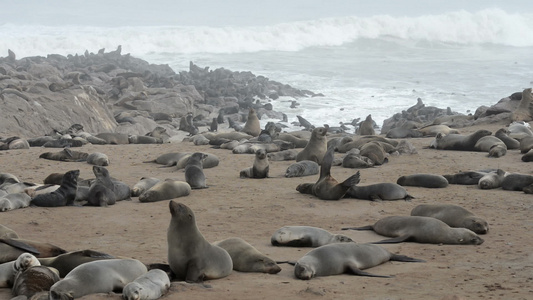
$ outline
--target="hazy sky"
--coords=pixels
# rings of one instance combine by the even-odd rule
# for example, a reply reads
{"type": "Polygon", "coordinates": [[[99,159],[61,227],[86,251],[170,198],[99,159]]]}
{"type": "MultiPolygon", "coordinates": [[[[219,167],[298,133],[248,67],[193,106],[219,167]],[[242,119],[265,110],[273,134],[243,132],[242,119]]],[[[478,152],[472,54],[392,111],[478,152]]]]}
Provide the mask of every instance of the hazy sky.
{"type": "Polygon", "coordinates": [[[305,20],[326,17],[353,16],[368,16],[378,14],[387,14],[395,16],[414,16],[426,14],[435,14],[463,9],[470,11],[476,11],[484,8],[499,7],[510,13],[519,12],[533,13],[533,0],[371,0],[241,0],[121,0],[2,0],[2,10],[0,10],[0,25],[6,23],[57,26],[68,24],[90,26],[141,26],[174,25],[184,26],[269,25],[281,22],[305,20]]]}

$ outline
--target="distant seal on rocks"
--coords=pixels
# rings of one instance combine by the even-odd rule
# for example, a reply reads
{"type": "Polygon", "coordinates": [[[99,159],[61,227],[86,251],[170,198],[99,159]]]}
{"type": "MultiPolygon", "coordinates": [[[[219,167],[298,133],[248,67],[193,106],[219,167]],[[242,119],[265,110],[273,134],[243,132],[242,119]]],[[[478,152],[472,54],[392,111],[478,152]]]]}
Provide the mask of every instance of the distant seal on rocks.
{"type": "Polygon", "coordinates": [[[27,194],[25,193],[15,193],[13,194],[9,194],[0,197],[0,212],[2,212],[16,209],[28,207],[31,201],[31,197],[27,194]]]}
{"type": "Polygon", "coordinates": [[[256,113],[255,109],[251,108],[249,110],[248,117],[243,129],[241,131],[255,137],[259,136],[261,132],[261,127],[259,119],[256,113]]]}
{"type": "Polygon", "coordinates": [[[181,203],[177,203],[171,200],[169,203],[171,218],[167,233],[168,251],[168,260],[170,268],[175,276],[177,280],[184,280],[188,282],[201,282],[205,280],[222,278],[228,276],[231,272],[233,268],[232,260],[227,251],[218,246],[212,244],[207,241],[198,229],[193,211],[188,207],[181,203]]]}
{"type": "Polygon", "coordinates": [[[502,189],[505,190],[518,191],[522,191],[524,187],[526,187],[532,184],[533,184],[533,176],[524,174],[514,173],[512,173],[505,176],[501,184],[502,189]]]}
{"type": "Polygon", "coordinates": [[[381,235],[388,236],[393,238],[384,240],[377,242],[373,244],[390,243],[397,243],[410,241],[419,243],[442,244],[481,245],[484,241],[477,234],[470,230],[465,228],[453,228],[442,221],[432,217],[412,216],[390,216],[379,220],[373,225],[355,228],[343,228],[343,230],[351,229],[356,230],[372,230],[381,235]]]}
{"type": "Polygon", "coordinates": [[[419,216],[432,217],[442,221],[451,227],[458,228],[466,228],[478,234],[486,234],[489,229],[488,223],[484,219],[477,217],[471,212],[460,206],[448,204],[422,204],[415,207],[410,214],[412,216],[419,216]]]}
{"type": "Polygon", "coordinates": [[[207,188],[205,175],[203,171],[202,161],[207,158],[207,154],[197,152],[192,154],[189,159],[185,168],[185,179],[192,189],[200,189],[207,188]]]}
{"type": "Polygon", "coordinates": [[[40,264],[36,257],[32,254],[24,252],[18,255],[16,259],[0,264],[0,288],[10,288],[14,285],[15,277],[19,271],[21,272],[33,266],[39,266],[40,264]]]}
{"type": "Polygon", "coordinates": [[[316,161],[321,166],[323,158],[327,151],[327,140],[326,133],[327,135],[328,126],[327,125],[324,127],[320,127],[313,129],[311,137],[304,149],[297,154],[296,159],[297,162],[304,160],[316,161]]]}
{"type": "Polygon", "coordinates": [[[255,153],[255,157],[254,161],[253,166],[240,171],[240,178],[267,178],[269,171],[269,163],[265,149],[258,149],[255,153]]]}
{"type": "Polygon", "coordinates": [[[338,234],[333,234],[328,231],[321,228],[309,226],[285,226],[275,231],[271,237],[271,244],[275,246],[304,247],[317,247],[332,243],[343,243],[354,242],[352,239],[344,235],[338,234]]]}
{"type": "Polygon", "coordinates": [[[33,297],[34,295],[44,291],[49,291],[52,285],[60,280],[59,272],[55,269],[44,266],[33,266],[23,271],[18,272],[15,278],[14,283],[12,289],[12,294],[15,296],[25,296],[29,298],[33,297]]]}
{"type": "Polygon", "coordinates": [[[449,150],[472,151],[476,151],[475,146],[478,140],[485,136],[491,135],[490,131],[482,129],[475,132],[469,135],[451,134],[446,135],[438,134],[430,147],[442,150],[449,150]]]}
{"type": "Polygon", "coordinates": [[[296,189],[301,193],[310,193],[323,200],[338,200],[342,198],[351,187],[360,182],[360,175],[359,171],[355,174],[351,176],[341,183],[331,176],[331,168],[334,158],[334,148],[330,148],[324,156],[320,170],[320,176],[318,180],[315,184],[299,184],[296,189]]]}
{"type": "Polygon", "coordinates": [[[371,114],[369,114],[364,121],[361,122],[359,127],[357,131],[358,134],[363,136],[368,135],[375,135],[375,131],[373,127],[374,123],[373,118],[372,120],[371,114]]]}
{"type": "Polygon", "coordinates": [[[56,190],[50,193],[38,195],[31,200],[32,205],[48,207],[52,207],[72,205],[76,197],[77,183],[80,170],[71,170],[66,173],[63,177],[60,187],[56,190]]]}
{"type": "Polygon", "coordinates": [[[402,186],[413,186],[429,188],[443,188],[447,187],[449,183],[447,179],[443,175],[429,174],[414,174],[402,176],[398,178],[397,183],[402,186]]]}
{"type": "Polygon", "coordinates": [[[310,251],[297,261],[293,272],[298,279],[308,280],[314,277],[323,276],[337,275],[346,273],[360,276],[381,277],[388,278],[392,276],[377,275],[366,272],[362,270],[376,266],[388,261],[417,262],[425,262],[421,260],[402,255],[392,254],[387,250],[377,245],[367,244],[343,243],[325,245],[310,251]]]}
{"type": "Polygon", "coordinates": [[[131,196],[133,197],[137,197],[152,187],[156,184],[161,181],[160,179],[153,177],[142,177],[139,182],[136,183],[131,190],[131,196]]]}
{"type": "Polygon", "coordinates": [[[227,251],[231,258],[233,263],[233,270],[243,272],[254,272],[274,274],[279,273],[281,269],[274,260],[271,259],[259,251],[254,247],[241,238],[234,237],[213,243],[214,245],[218,246],[227,251]]]}
{"type": "Polygon", "coordinates": [[[109,159],[106,154],[99,152],[95,152],[88,155],[86,161],[88,164],[100,166],[108,166],[109,164],[109,159]]]}
{"type": "Polygon", "coordinates": [[[122,292],[122,299],[127,300],[153,300],[158,299],[168,291],[170,287],[170,281],[169,277],[166,272],[158,269],[153,269],[138,277],[133,281],[127,284],[124,288],[122,292]]]}
{"type": "Polygon", "coordinates": [[[410,200],[414,198],[413,196],[409,195],[407,191],[401,186],[397,184],[393,183],[379,183],[375,184],[371,184],[366,186],[358,186],[360,185],[352,186],[346,193],[345,197],[352,198],[367,200],[377,201],[388,200],[410,200]]]}
{"type": "Polygon", "coordinates": [[[495,172],[489,172],[489,173],[485,175],[479,180],[478,185],[480,189],[492,189],[499,188],[501,185],[504,178],[506,174],[506,172],[500,169],[499,169],[495,172]]]}
{"type": "Polygon", "coordinates": [[[53,257],[42,258],[38,258],[41,265],[51,267],[57,269],[61,278],[65,277],[68,273],[78,266],[85,263],[98,260],[118,258],[108,254],[86,249],[88,250],[83,250],[70,252],[66,253],[53,257]]]}
{"type": "Polygon", "coordinates": [[[133,281],[140,276],[147,273],[147,267],[141,262],[134,259],[111,259],[107,260],[100,260],[85,263],[75,268],[62,279],[53,285],[50,289],[50,299],[75,299],[86,295],[98,293],[108,293],[123,289],[126,284],[133,281]]]}
{"type": "Polygon", "coordinates": [[[290,165],[287,169],[285,173],[285,177],[300,177],[318,174],[319,170],[319,166],[317,162],[306,160],[304,160],[290,165]]]}
{"type": "Polygon", "coordinates": [[[166,179],[166,180],[159,182],[143,193],[139,197],[139,202],[153,202],[172,199],[189,195],[191,191],[191,187],[187,182],[174,180],[170,179],[166,179]]]}

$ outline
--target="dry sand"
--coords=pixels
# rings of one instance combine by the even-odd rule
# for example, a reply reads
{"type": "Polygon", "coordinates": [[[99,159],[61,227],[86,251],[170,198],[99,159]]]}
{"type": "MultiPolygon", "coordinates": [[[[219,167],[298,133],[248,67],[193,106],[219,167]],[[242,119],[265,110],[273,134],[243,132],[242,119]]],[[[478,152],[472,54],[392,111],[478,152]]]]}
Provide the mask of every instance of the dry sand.
{"type": "MultiPolygon", "coordinates": [[[[205,170],[209,189],[191,191],[191,195],[173,200],[186,204],[195,212],[199,229],[209,242],[236,236],[244,239],[275,260],[297,260],[311,249],[270,246],[270,237],[275,230],[286,225],[306,225],[320,227],[335,233],[341,233],[340,227],[368,225],[383,217],[393,215],[408,215],[416,205],[424,203],[449,203],[463,206],[489,221],[491,231],[482,238],[486,241],[480,246],[439,245],[408,243],[385,245],[390,251],[426,260],[426,263],[388,262],[366,271],[377,274],[396,276],[392,278],[374,278],[346,275],[321,277],[306,281],[294,278],[292,266],[283,263],[281,272],[276,275],[234,272],[228,277],[207,282],[211,288],[176,281],[163,299],[432,299],[531,299],[533,292],[533,251],[532,195],[502,190],[481,190],[474,186],[451,185],[442,189],[407,187],[408,192],[416,198],[411,201],[393,201],[375,202],[351,199],[336,201],[323,201],[308,195],[299,194],[294,188],[300,183],[316,181],[318,176],[285,179],[282,175],[293,161],[270,162],[270,179],[239,179],[240,169],[251,166],[254,156],[250,154],[235,155],[228,150],[213,149],[208,146],[194,146],[191,142],[159,145],[86,145],[79,149],[89,153],[97,151],[106,153],[110,158],[109,174],[132,186],[143,176],[184,180],[184,171],[141,162],[169,152],[200,151],[216,154],[221,160],[220,166],[205,170]]],[[[116,255],[135,258],[145,263],[165,263],[167,259],[166,231],[170,220],[168,200],[154,203],[139,203],[137,198],[108,207],[68,207],[50,208],[32,207],[0,213],[0,223],[12,228],[23,238],[49,242],[69,250],[92,249],[116,255]]],[[[390,162],[377,168],[361,169],[361,185],[384,182],[395,182],[399,176],[417,173],[452,174],[461,171],[489,168],[501,168],[508,172],[531,173],[531,166],[521,161],[519,150],[511,150],[502,158],[488,158],[486,153],[424,149],[433,138],[409,139],[417,148],[419,154],[390,157],[390,162]]],[[[39,154],[55,149],[33,148],[0,152],[1,171],[14,174],[24,181],[41,182],[50,173],[81,169],[80,178],[93,178],[90,164],[51,161],[38,158],[39,154]]],[[[373,232],[341,231],[360,243],[384,239],[373,232]]],[[[332,175],[342,181],[357,170],[333,166],[332,175]]],[[[120,299],[120,294],[87,296],[83,299],[120,299]]],[[[0,299],[10,299],[10,289],[0,289],[0,299]]],[[[481,127],[462,128],[461,133],[471,133],[481,127]]],[[[483,126],[494,132],[504,125],[483,126]]]]}

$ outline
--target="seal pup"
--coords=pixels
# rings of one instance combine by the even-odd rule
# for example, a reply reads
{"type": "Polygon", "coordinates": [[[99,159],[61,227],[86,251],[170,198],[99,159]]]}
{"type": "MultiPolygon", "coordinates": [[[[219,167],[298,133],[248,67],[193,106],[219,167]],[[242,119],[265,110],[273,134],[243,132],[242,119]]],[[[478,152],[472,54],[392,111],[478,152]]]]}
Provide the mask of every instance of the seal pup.
{"type": "Polygon", "coordinates": [[[509,136],[510,132],[506,129],[502,128],[495,132],[495,137],[499,138],[501,141],[505,143],[506,147],[510,150],[519,149],[520,145],[519,141],[509,136]]]}
{"type": "Polygon", "coordinates": [[[207,155],[203,153],[197,152],[189,157],[187,164],[185,167],[185,179],[192,189],[200,189],[207,188],[205,175],[203,171],[202,161],[206,159],[207,155]]]}
{"type": "Polygon", "coordinates": [[[31,201],[31,197],[26,193],[15,193],[13,194],[8,194],[4,196],[0,197],[0,212],[2,212],[16,209],[28,207],[31,201]]]}
{"type": "Polygon", "coordinates": [[[376,266],[389,261],[416,262],[425,262],[422,260],[402,255],[393,254],[378,245],[366,244],[344,243],[337,243],[335,244],[330,244],[319,247],[310,251],[297,261],[295,265],[294,272],[296,278],[304,280],[308,280],[314,277],[323,276],[337,275],[346,273],[361,276],[379,277],[388,278],[393,276],[378,275],[369,273],[362,270],[376,266]]]}
{"type": "Polygon", "coordinates": [[[86,249],[88,250],[83,250],[64,253],[54,257],[38,258],[41,265],[51,267],[57,269],[61,278],[65,277],[68,273],[81,264],[93,261],[107,259],[113,259],[117,258],[117,257],[104,253],[92,250],[86,249]]]}
{"type": "Polygon", "coordinates": [[[414,198],[400,185],[393,183],[378,183],[376,184],[372,184],[365,186],[352,186],[347,192],[345,196],[347,198],[354,198],[358,199],[375,201],[390,200],[398,200],[402,199],[408,201],[414,198]]]}
{"type": "Polygon", "coordinates": [[[77,185],[78,178],[80,171],[78,170],[71,170],[66,173],[63,177],[60,187],[56,190],[50,193],[42,194],[38,195],[31,200],[31,204],[36,206],[51,207],[64,206],[73,205],[74,201],[76,197],[77,185]]]}
{"type": "Polygon", "coordinates": [[[465,228],[453,228],[437,218],[418,216],[389,216],[379,220],[373,225],[361,227],[341,228],[344,230],[373,230],[378,234],[394,238],[375,242],[372,244],[393,243],[397,243],[410,241],[419,243],[440,244],[481,245],[484,241],[477,234],[470,230],[465,228]]]}
{"type": "Polygon", "coordinates": [[[127,284],[124,288],[122,292],[122,299],[127,300],[154,300],[158,299],[162,296],[169,290],[170,286],[170,280],[166,272],[159,269],[153,269],[138,277],[133,281],[127,284]]]}
{"type": "Polygon", "coordinates": [[[476,151],[475,146],[478,140],[485,136],[488,136],[492,134],[490,131],[482,129],[475,132],[469,135],[451,134],[445,135],[441,134],[437,134],[435,140],[431,143],[430,148],[433,148],[441,150],[449,150],[472,151],[476,151]]]}
{"type": "Polygon", "coordinates": [[[88,155],[86,161],[89,164],[99,166],[108,166],[109,164],[109,159],[106,154],[99,152],[95,152],[88,155]]]}
{"type": "Polygon", "coordinates": [[[412,209],[410,216],[419,216],[432,217],[442,221],[451,227],[458,228],[466,228],[478,234],[486,234],[489,229],[488,223],[483,218],[477,217],[471,212],[460,206],[448,204],[421,204],[412,209]]]}
{"type": "Polygon", "coordinates": [[[295,177],[300,177],[313,175],[318,174],[319,170],[319,166],[317,162],[306,160],[304,160],[299,162],[291,164],[287,169],[284,176],[288,178],[295,177]]]}
{"type": "Polygon", "coordinates": [[[137,197],[161,181],[160,179],[153,177],[142,177],[139,182],[136,183],[131,190],[131,196],[133,197],[137,197]]]}
{"type": "Polygon", "coordinates": [[[23,271],[19,271],[15,277],[12,289],[13,296],[25,296],[29,298],[33,297],[34,295],[44,291],[49,291],[52,285],[60,280],[59,272],[55,269],[44,266],[33,266],[23,271]]]}
{"type": "Polygon", "coordinates": [[[525,154],[521,157],[521,160],[524,162],[529,162],[533,161],[533,149],[530,150],[525,154]]]}
{"type": "Polygon", "coordinates": [[[36,257],[30,253],[21,253],[16,259],[11,261],[0,264],[0,288],[10,288],[14,285],[15,278],[18,272],[21,272],[34,266],[40,266],[40,264],[36,257]]]}
{"type": "Polygon", "coordinates": [[[499,188],[501,185],[504,178],[506,174],[506,172],[500,169],[499,169],[495,172],[490,172],[479,179],[478,186],[481,189],[492,189],[499,188]]]}
{"type": "Polygon", "coordinates": [[[240,178],[259,178],[259,179],[268,177],[269,169],[269,163],[266,150],[264,149],[258,149],[255,153],[255,157],[254,161],[253,166],[240,171],[240,178]]]}
{"type": "Polygon", "coordinates": [[[519,191],[522,191],[524,187],[526,187],[532,184],[533,184],[533,176],[531,175],[522,174],[516,173],[512,173],[507,175],[506,175],[501,183],[501,186],[503,190],[519,191]]]}
{"type": "Polygon", "coordinates": [[[454,174],[449,174],[443,175],[447,180],[449,184],[473,185],[477,185],[479,182],[479,180],[489,172],[479,171],[464,171],[466,172],[461,172],[454,174]]]}
{"type": "Polygon", "coordinates": [[[196,224],[195,216],[192,210],[184,204],[175,202],[171,200],[169,204],[171,219],[167,232],[168,252],[168,260],[170,268],[175,276],[177,280],[184,280],[188,282],[201,282],[205,280],[222,278],[228,276],[231,272],[233,268],[232,260],[227,251],[215,245],[210,244],[204,237],[199,230],[196,224]]]}
{"type": "Polygon", "coordinates": [[[364,121],[361,122],[357,131],[358,134],[363,136],[370,135],[375,135],[375,131],[373,126],[374,124],[374,122],[371,116],[371,114],[369,114],[364,121]]]}
{"type": "Polygon", "coordinates": [[[281,269],[276,262],[265,255],[241,238],[234,237],[213,243],[213,244],[222,248],[227,251],[231,258],[233,263],[233,270],[243,272],[254,272],[274,274],[279,273],[281,269]]]}
{"type": "Polygon", "coordinates": [[[275,246],[304,247],[317,247],[332,243],[343,243],[354,242],[352,239],[344,235],[338,234],[333,234],[328,231],[321,228],[309,226],[285,226],[275,231],[271,237],[271,244],[275,246]]]}
{"type": "Polygon", "coordinates": [[[251,108],[249,110],[248,117],[243,129],[241,131],[254,137],[258,137],[261,132],[261,127],[259,119],[256,113],[255,109],[251,108]]]}
{"type": "Polygon", "coordinates": [[[432,137],[438,135],[439,133],[444,135],[453,134],[457,134],[461,133],[458,130],[450,128],[449,126],[441,124],[434,124],[423,127],[417,129],[423,136],[432,137]]]}
{"type": "Polygon", "coordinates": [[[295,160],[297,155],[300,151],[293,149],[287,149],[289,150],[285,150],[277,152],[272,152],[267,154],[268,159],[271,161],[286,161],[295,160]]]}
{"type": "Polygon", "coordinates": [[[331,168],[334,158],[334,148],[330,148],[324,156],[320,170],[320,176],[317,182],[311,186],[304,184],[298,185],[296,189],[301,193],[305,193],[309,191],[309,187],[312,194],[323,200],[338,200],[344,197],[349,188],[350,188],[360,182],[360,173],[358,170],[356,174],[351,176],[341,183],[331,176],[331,168]]]}
{"type": "Polygon", "coordinates": [[[304,160],[316,161],[321,166],[324,155],[327,151],[327,139],[326,135],[327,133],[328,127],[326,124],[324,127],[320,127],[313,129],[311,137],[308,142],[304,149],[297,154],[296,159],[297,162],[304,160]]]}
{"type": "Polygon", "coordinates": [[[397,184],[404,186],[412,186],[428,188],[443,188],[447,187],[449,183],[447,179],[443,175],[429,174],[414,174],[402,176],[397,179],[397,184]]]}
{"type": "Polygon", "coordinates": [[[139,202],[153,202],[171,199],[190,195],[191,190],[190,185],[186,182],[169,179],[165,179],[164,181],[159,182],[143,193],[139,197],[139,202]]]}
{"type": "Polygon", "coordinates": [[[50,289],[50,299],[75,299],[86,295],[98,293],[108,293],[122,290],[126,284],[133,281],[138,277],[148,272],[146,266],[141,262],[135,259],[111,259],[107,260],[100,260],[85,263],[75,268],[61,280],[55,283],[50,289]]]}

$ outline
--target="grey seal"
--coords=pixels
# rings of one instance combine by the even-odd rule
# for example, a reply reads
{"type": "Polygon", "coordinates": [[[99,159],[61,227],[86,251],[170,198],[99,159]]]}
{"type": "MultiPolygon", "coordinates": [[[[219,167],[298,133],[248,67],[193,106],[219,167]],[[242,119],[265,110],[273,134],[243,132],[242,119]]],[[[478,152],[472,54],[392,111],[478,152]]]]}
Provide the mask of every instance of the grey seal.
{"type": "Polygon", "coordinates": [[[349,228],[343,228],[343,230],[351,229],[356,230],[373,230],[378,234],[394,238],[392,238],[373,243],[396,243],[410,241],[419,243],[442,244],[479,245],[485,242],[477,234],[470,230],[465,228],[453,228],[442,221],[432,217],[414,216],[390,216],[379,220],[373,225],[363,227],[349,228]]]}
{"type": "Polygon", "coordinates": [[[413,186],[429,188],[443,188],[447,187],[449,183],[447,179],[443,175],[429,174],[414,174],[402,176],[397,179],[397,184],[404,186],[413,186]]]}
{"type": "Polygon", "coordinates": [[[243,272],[254,272],[274,274],[278,273],[282,270],[277,263],[259,251],[249,243],[242,239],[237,237],[234,237],[213,243],[213,244],[222,248],[227,251],[231,258],[233,263],[233,270],[243,272]]]}
{"type": "Polygon", "coordinates": [[[277,152],[272,152],[267,154],[268,159],[271,161],[286,161],[295,160],[297,155],[300,151],[293,149],[287,149],[289,150],[285,150],[277,152]]]}
{"type": "Polygon", "coordinates": [[[308,280],[314,277],[323,276],[337,275],[346,273],[360,276],[381,277],[388,278],[392,276],[377,275],[366,272],[362,270],[376,266],[389,261],[416,262],[424,262],[423,260],[417,259],[402,255],[393,254],[378,245],[366,244],[344,243],[338,243],[325,245],[310,251],[297,261],[293,272],[298,279],[308,280]]]}
{"type": "Polygon", "coordinates": [[[201,282],[205,280],[222,278],[228,276],[231,272],[233,268],[232,260],[227,251],[218,246],[212,244],[207,241],[197,227],[195,216],[192,210],[184,204],[175,202],[171,200],[169,204],[171,219],[167,232],[168,252],[168,260],[170,268],[175,276],[177,280],[184,280],[188,282],[201,282]]]}
{"type": "Polygon", "coordinates": [[[451,227],[458,228],[466,228],[478,234],[486,234],[489,229],[488,221],[476,216],[471,212],[460,206],[449,204],[421,204],[412,209],[410,216],[419,216],[432,217],[442,221],[451,227]]]}
{"type": "Polygon", "coordinates": [[[305,247],[317,247],[332,243],[340,243],[353,242],[353,240],[345,235],[337,234],[333,234],[328,231],[321,228],[309,226],[285,226],[275,231],[271,237],[271,244],[275,246],[305,247]]]}

